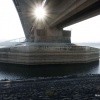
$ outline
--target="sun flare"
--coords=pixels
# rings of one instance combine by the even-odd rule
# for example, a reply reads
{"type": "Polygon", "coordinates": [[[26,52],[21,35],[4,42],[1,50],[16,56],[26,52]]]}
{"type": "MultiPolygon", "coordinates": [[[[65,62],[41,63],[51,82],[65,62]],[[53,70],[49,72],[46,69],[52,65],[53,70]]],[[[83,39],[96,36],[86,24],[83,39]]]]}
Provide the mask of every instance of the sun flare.
{"type": "Polygon", "coordinates": [[[40,7],[35,8],[35,17],[38,19],[44,19],[46,15],[46,11],[45,10],[42,6],[40,7]]]}

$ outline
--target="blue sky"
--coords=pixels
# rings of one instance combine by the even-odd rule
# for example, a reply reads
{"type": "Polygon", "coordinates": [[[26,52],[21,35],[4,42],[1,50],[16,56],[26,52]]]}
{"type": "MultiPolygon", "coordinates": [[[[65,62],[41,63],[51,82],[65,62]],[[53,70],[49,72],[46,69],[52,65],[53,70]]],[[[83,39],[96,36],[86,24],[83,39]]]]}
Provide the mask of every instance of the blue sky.
{"type": "MultiPolygon", "coordinates": [[[[8,40],[16,39],[17,38],[24,37],[24,34],[23,29],[20,22],[19,17],[16,10],[14,5],[12,1],[13,0],[0,0],[0,42],[8,40]]],[[[72,31],[72,33],[71,38],[72,42],[77,42],[75,43],[80,42],[100,42],[100,15],[97,16],[89,19],[76,24],[65,28],[63,29],[66,30],[68,29],[72,31]]]]}

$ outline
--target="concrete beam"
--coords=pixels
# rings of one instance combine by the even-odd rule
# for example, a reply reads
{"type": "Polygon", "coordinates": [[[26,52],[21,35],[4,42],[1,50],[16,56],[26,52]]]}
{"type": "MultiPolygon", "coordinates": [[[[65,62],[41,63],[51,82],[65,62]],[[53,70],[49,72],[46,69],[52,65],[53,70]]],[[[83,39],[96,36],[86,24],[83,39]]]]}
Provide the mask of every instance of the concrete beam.
{"type": "MultiPolygon", "coordinates": [[[[61,14],[55,18],[55,20],[50,23],[49,26],[52,27],[57,26],[61,23],[63,26],[64,28],[63,22],[71,17],[85,9],[93,4],[95,4],[97,1],[99,4],[99,0],[75,0],[75,1],[69,8],[65,7],[67,8],[61,13],[63,14],[61,14]]],[[[93,12],[95,16],[95,14],[97,12],[93,12]]],[[[65,4],[64,6],[66,6],[65,4]]],[[[83,16],[83,15],[82,14],[82,16],[83,16]]],[[[75,18],[74,17],[74,19],[75,19],[75,18]]],[[[84,17],[84,19],[85,19],[85,18],[84,17]]],[[[71,21],[71,20],[70,19],[70,21],[71,21]]],[[[79,20],[78,19],[78,21],[79,21],[79,20]]],[[[77,21],[76,20],[76,22],[77,22],[77,21]]],[[[67,24],[67,23],[66,22],[66,24],[67,24]]]]}

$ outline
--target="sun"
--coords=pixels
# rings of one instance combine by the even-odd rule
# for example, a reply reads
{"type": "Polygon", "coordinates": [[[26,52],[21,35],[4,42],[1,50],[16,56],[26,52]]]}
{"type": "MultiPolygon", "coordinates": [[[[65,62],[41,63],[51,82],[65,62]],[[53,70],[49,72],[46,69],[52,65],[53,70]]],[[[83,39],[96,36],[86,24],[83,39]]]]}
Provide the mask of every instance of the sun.
{"type": "Polygon", "coordinates": [[[44,19],[46,15],[46,13],[45,9],[41,6],[40,7],[36,7],[34,13],[35,13],[35,17],[38,19],[44,19]]]}

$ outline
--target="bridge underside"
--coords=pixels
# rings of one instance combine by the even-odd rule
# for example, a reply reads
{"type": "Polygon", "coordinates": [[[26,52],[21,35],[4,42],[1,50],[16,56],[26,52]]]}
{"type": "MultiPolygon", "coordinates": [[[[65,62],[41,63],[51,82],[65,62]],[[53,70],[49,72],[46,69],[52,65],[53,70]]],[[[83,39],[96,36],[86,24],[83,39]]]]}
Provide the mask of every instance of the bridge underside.
{"type": "MultiPolygon", "coordinates": [[[[46,18],[44,23],[45,23],[45,27],[47,31],[49,28],[49,30],[53,28],[62,29],[62,28],[67,26],[78,22],[94,16],[100,14],[100,0],[46,0],[45,6],[44,7],[46,8],[47,12],[47,18],[46,18]]],[[[27,39],[29,38],[31,33],[33,32],[31,31],[34,25],[34,24],[38,24],[39,23],[35,22],[35,19],[33,13],[34,9],[37,5],[42,3],[44,1],[42,0],[13,0],[18,12],[25,34],[25,35],[27,39]]],[[[42,27],[43,25],[43,24],[41,25],[42,27]]],[[[39,24],[40,26],[40,22],[39,24]]]]}

